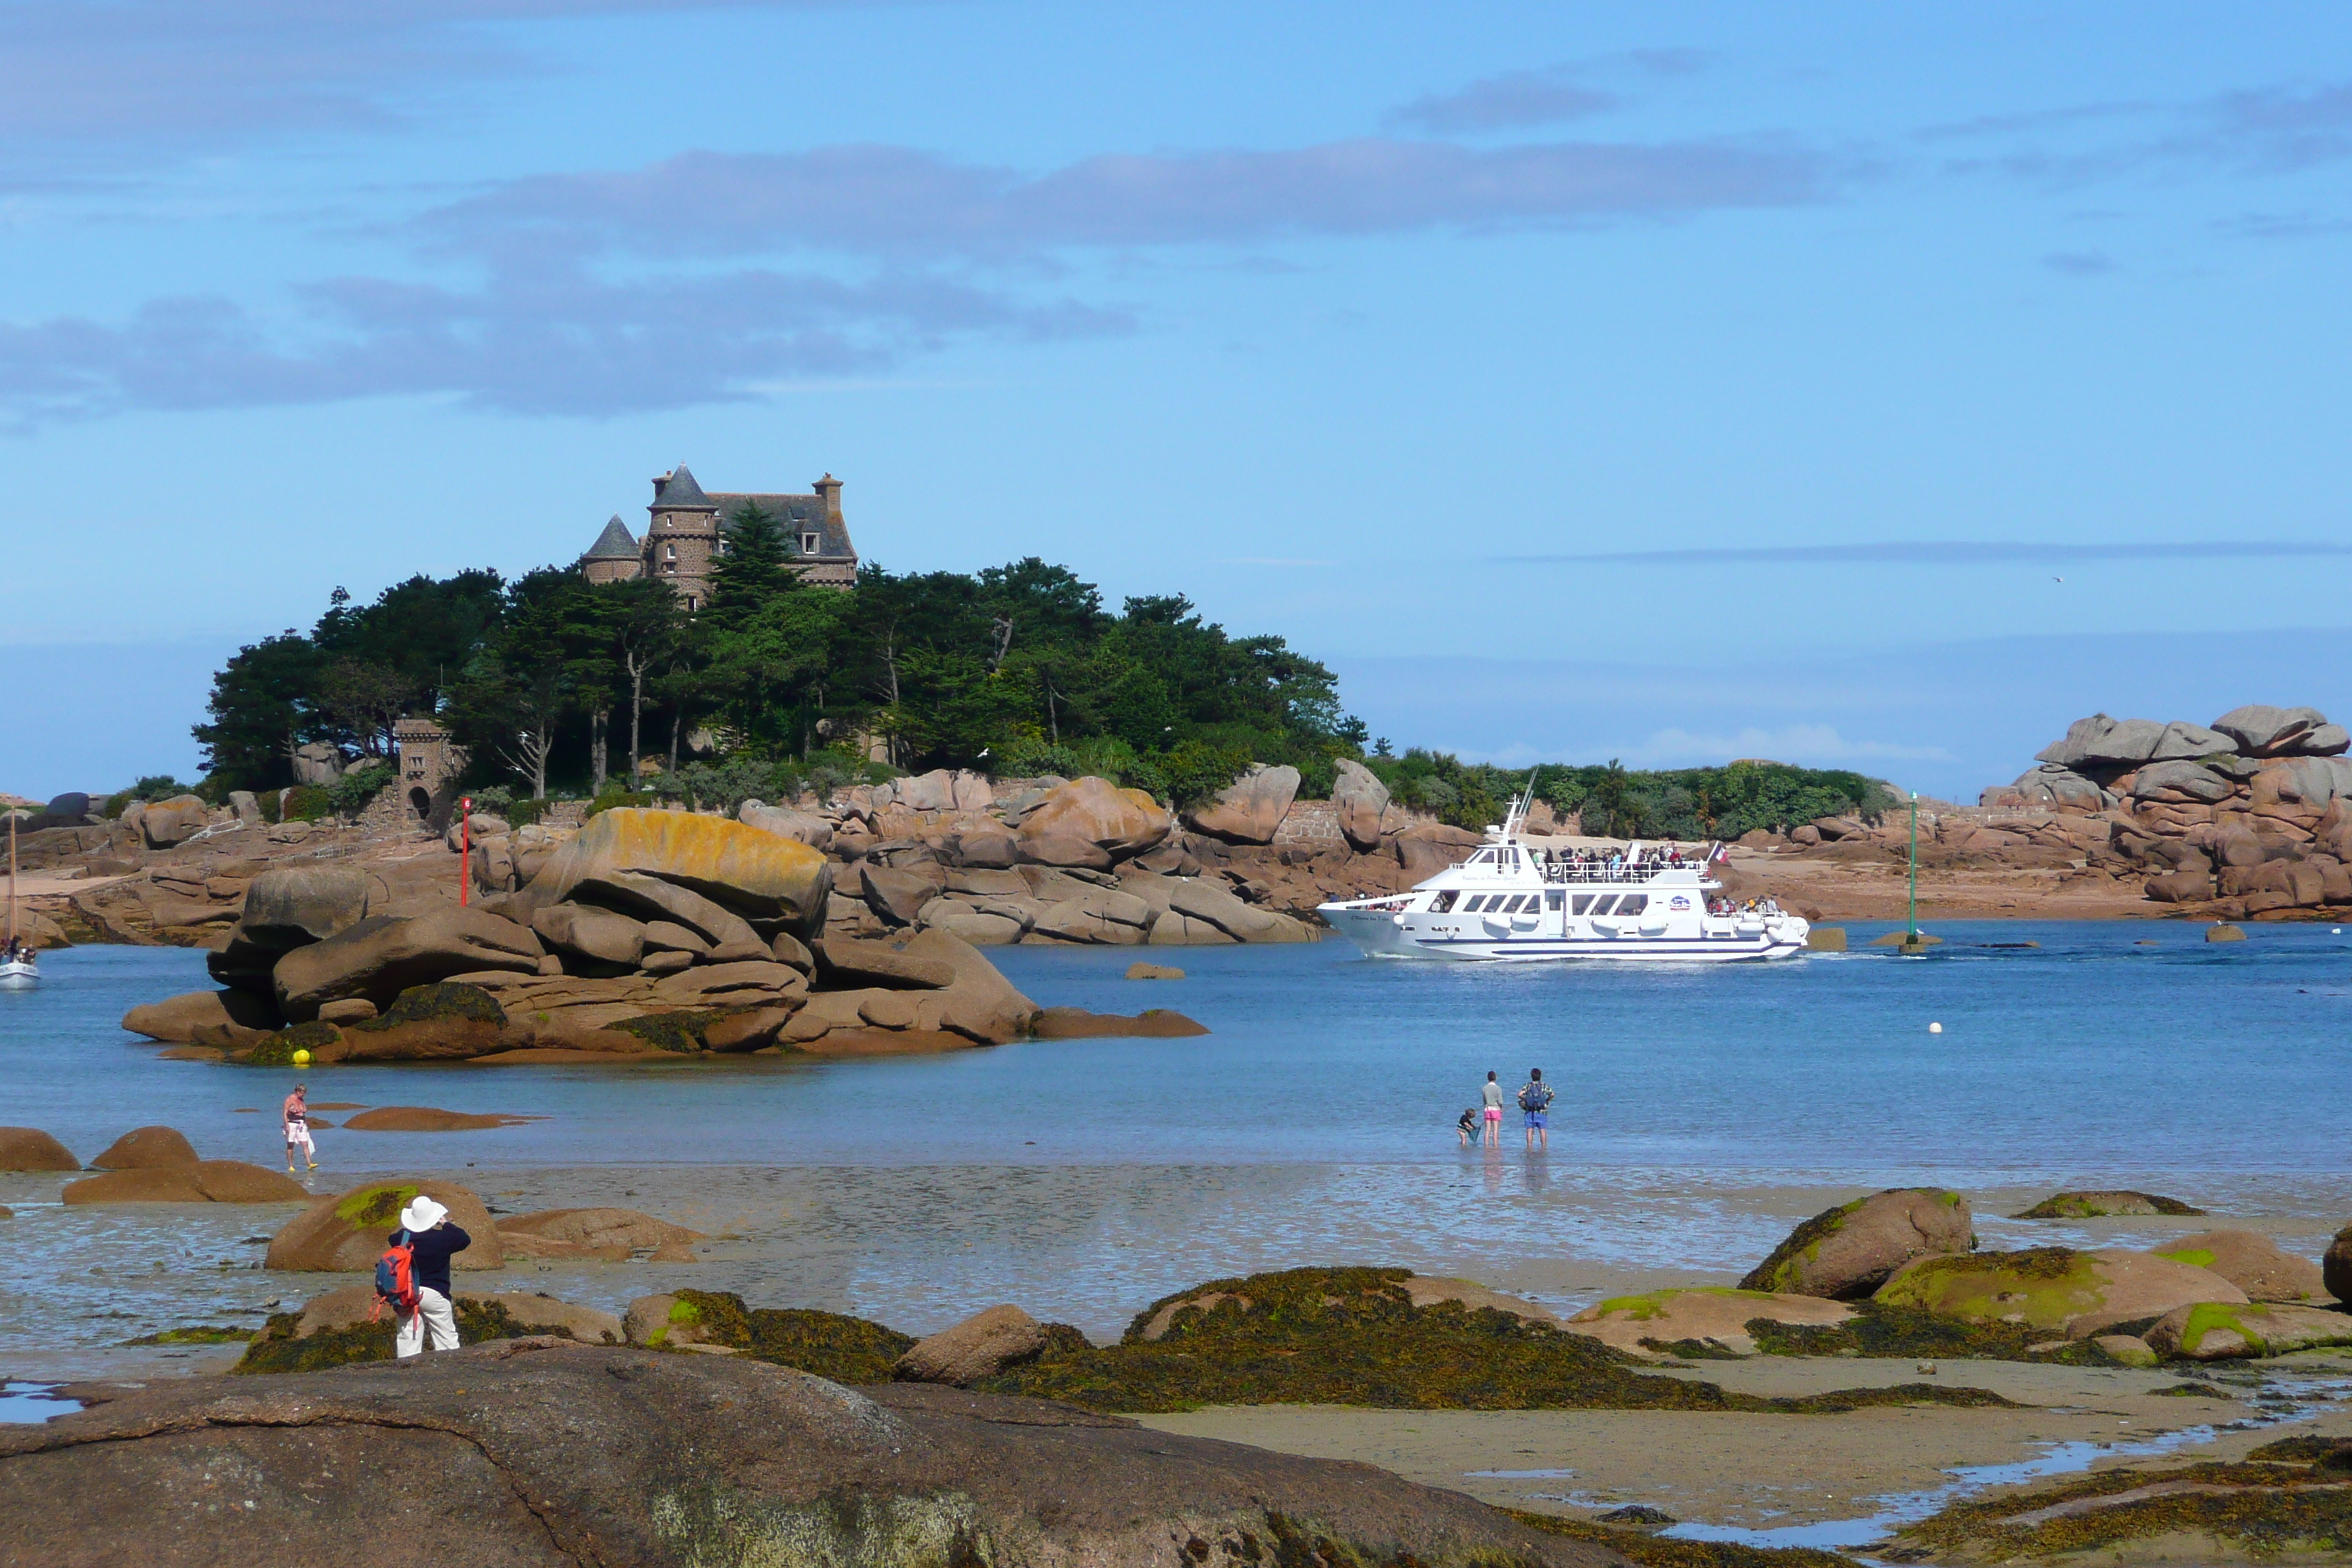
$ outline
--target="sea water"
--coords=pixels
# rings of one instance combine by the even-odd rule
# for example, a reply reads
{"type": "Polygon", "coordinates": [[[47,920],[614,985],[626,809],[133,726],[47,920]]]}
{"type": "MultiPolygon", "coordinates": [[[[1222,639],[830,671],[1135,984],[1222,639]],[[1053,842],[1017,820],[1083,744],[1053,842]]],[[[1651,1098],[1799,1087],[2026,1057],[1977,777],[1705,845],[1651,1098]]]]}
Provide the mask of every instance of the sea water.
{"type": "MultiPolygon", "coordinates": [[[[2213,944],[2186,923],[1943,922],[1944,944],[1921,959],[1875,950],[1727,966],[1467,965],[1362,960],[1345,943],[1147,952],[1188,972],[1181,982],[1125,981],[1135,950],[998,949],[991,956],[1035,1001],[1114,1013],[1174,1007],[1210,1028],[1202,1037],[1034,1042],[926,1057],[831,1061],[779,1057],[594,1067],[350,1066],[295,1070],[166,1060],[118,1026],[128,1006],[205,984],[201,952],[95,946],[46,954],[38,991],[0,994],[0,1123],[46,1128],[86,1160],[133,1125],[174,1125],[207,1157],[278,1160],[277,1104],[299,1076],[316,1101],[431,1106],[544,1118],[495,1131],[387,1135],[321,1130],[321,1193],[369,1171],[512,1172],[517,1191],[654,1208],[702,1228],[748,1231],[773,1214],[786,1242],[717,1258],[691,1279],[773,1302],[861,1310],[919,1331],[1004,1299],[1108,1332],[1155,1294],[1216,1275],[1307,1262],[1390,1262],[1507,1282],[1528,1258],[1566,1254],[1604,1268],[1738,1273],[1791,1223],[1743,1194],[1937,1183],[1971,1191],[2097,1184],[2183,1193],[2219,1209],[2327,1217],[2347,1198],[2340,1121],[2352,1086],[2352,941],[2324,926],[2252,926],[2244,943],[2213,944]],[[1528,1154],[1513,1109],[1498,1152],[1459,1147],[1453,1125],[1491,1069],[1509,1092],[1538,1066],[1557,1090],[1549,1152],[1528,1154]],[[604,1194],[591,1166],[648,1170],[643,1188],[604,1194]]],[[[177,1321],[226,1321],[316,1284],[251,1269],[280,1210],[55,1209],[55,1179],[10,1177],[0,1194],[21,1215],[0,1230],[0,1351],[53,1331],[105,1337],[177,1321]]],[[[617,1305],[659,1269],[541,1281],[617,1305]]],[[[1987,1246],[2073,1237],[2005,1222],[1979,1205],[1987,1246]]]]}

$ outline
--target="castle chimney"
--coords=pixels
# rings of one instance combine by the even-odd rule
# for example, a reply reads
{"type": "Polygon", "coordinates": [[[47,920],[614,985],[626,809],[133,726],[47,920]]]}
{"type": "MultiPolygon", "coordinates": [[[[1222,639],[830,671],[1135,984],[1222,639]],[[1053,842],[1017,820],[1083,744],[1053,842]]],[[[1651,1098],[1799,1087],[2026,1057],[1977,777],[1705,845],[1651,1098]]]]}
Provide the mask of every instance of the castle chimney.
{"type": "Polygon", "coordinates": [[[814,492],[823,501],[828,519],[837,521],[842,518],[841,492],[842,481],[836,479],[828,472],[813,485],[814,492]]]}

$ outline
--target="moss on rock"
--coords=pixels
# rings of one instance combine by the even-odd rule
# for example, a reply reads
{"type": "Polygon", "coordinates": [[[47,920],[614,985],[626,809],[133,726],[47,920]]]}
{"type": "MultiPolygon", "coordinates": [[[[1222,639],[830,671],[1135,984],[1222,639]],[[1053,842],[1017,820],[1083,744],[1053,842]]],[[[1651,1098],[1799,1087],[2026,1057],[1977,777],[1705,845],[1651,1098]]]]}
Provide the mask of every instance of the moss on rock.
{"type": "MultiPolygon", "coordinates": [[[[356,1323],[304,1335],[299,1332],[300,1311],[271,1314],[262,1333],[253,1338],[233,1372],[238,1373],[269,1373],[316,1371],[355,1363],[393,1360],[397,1322],[388,1309],[381,1320],[356,1323]]],[[[558,1327],[529,1326],[517,1322],[504,1305],[460,1297],[455,1307],[460,1345],[538,1335],[573,1338],[569,1330],[558,1327]]]]}
{"type": "Polygon", "coordinates": [[[1946,1318],[1915,1308],[1868,1300],[1855,1304],[1856,1317],[1836,1325],[1782,1324],[1759,1319],[1747,1326],[1761,1354],[1815,1356],[1852,1353],[1868,1357],[1906,1358],[1990,1359],[2092,1366],[2112,1366],[2116,1361],[2089,1341],[2070,1341],[2054,1350],[2035,1350],[2050,1342],[2047,1331],[2003,1323],[1976,1324],[1946,1318]]]}
{"type": "MultiPolygon", "coordinates": [[[[733,1293],[685,1289],[677,1291],[667,1316],[670,1324],[693,1327],[698,1342],[732,1348],[749,1357],[852,1384],[890,1382],[892,1363],[917,1342],[912,1337],[854,1316],[802,1309],[751,1309],[733,1293]]],[[[656,1346],[667,1338],[664,1330],[651,1336],[656,1346]]]]}
{"type": "Polygon", "coordinates": [[[486,989],[467,983],[444,982],[404,988],[383,1014],[352,1026],[356,1031],[379,1032],[407,1024],[457,1020],[481,1022],[502,1026],[506,1022],[505,1011],[486,989]]]}
{"type": "Polygon", "coordinates": [[[630,1034],[662,1050],[682,1054],[693,1054],[709,1049],[703,1032],[720,1014],[709,1011],[682,1011],[641,1016],[607,1026],[612,1030],[630,1034]]]}
{"type": "Polygon", "coordinates": [[[2011,1217],[2021,1219],[2080,1219],[2149,1214],[2179,1216],[2200,1216],[2208,1212],[2168,1196],[2119,1189],[2116,1190],[2062,1192],[2011,1217]]]}
{"type": "Polygon", "coordinates": [[[226,1326],[205,1325],[191,1325],[168,1329],[156,1333],[124,1342],[127,1345],[139,1346],[236,1343],[246,1342],[256,1337],[256,1331],[226,1326]]]}
{"type": "Polygon", "coordinates": [[[1103,1411],[1164,1412],[1216,1405],[1330,1404],[1381,1408],[1475,1409],[1610,1408],[1824,1412],[1873,1405],[2000,1403],[1995,1395],[1918,1384],[1776,1400],[1732,1394],[1711,1384],[1639,1374],[1633,1359],[1589,1336],[1450,1300],[1416,1308],[1403,1287],[1408,1269],[1357,1268],[1295,1269],[1211,1282],[1158,1301],[1139,1314],[1116,1347],[1057,1342],[1034,1362],[977,1383],[983,1391],[1056,1399],[1103,1411]]]}
{"type": "Polygon", "coordinates": [[[1937,1315],[1985,1324],[2003,1323],[2057,1332],[2071,1317],[2099,1308],[2105,1297],[2091,1255],[2053,1246],[2013,1252],[1957,1255],[1925,1258],[1887,1282],[1874,1299],[1882,1304],[1932,1311],[1937,1315]]]}

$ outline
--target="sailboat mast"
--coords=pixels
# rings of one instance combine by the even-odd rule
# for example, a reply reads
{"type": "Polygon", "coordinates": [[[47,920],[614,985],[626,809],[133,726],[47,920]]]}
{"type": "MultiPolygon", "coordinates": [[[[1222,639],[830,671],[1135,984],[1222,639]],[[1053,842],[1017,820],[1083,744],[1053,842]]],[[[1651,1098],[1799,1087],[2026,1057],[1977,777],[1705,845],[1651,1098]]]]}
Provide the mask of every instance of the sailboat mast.
{"type": "Polygon", "coordinates": [[[12,949],[16,936],[16,847],[17,818],[12,806],[9,816],[7,940],[12,949]]]}

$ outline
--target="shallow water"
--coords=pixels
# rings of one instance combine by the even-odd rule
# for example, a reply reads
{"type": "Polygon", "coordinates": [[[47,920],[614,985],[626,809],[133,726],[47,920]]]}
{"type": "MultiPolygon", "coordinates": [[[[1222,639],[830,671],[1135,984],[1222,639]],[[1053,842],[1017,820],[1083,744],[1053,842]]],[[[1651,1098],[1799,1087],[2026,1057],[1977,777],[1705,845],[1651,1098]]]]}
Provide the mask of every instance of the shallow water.
{"type": "MultiPolygon", "coordinates": [[[[1175,1006],[1214,1031],[1199,1039],[1041,1042],[930,1058],[816,1063],[778,1058],[604,1068],[356,1067],[310,1069],[312,1099],[543,1115],[499,1131],[388,1135],[320,1130],[320,1193],[369,1171],[478,1171],[507,1209],[603,1201],[650,1207],[700,1229],[770,1237],[672,1277],[646,1268],[534,1271],[534,1286],[606,1305],[688,1279],[766,1302],[854,1309],[917,1331],[1010,1299],[1102,1332],[1163,1291],[1222,1274],[1307,1262],[1382,1261],[1517,1284],[1564,1306],[1590,1297],[1580,1279],[1530,1278],[1525,1265],[1565,1255],[1605,1268],[1736,1275],[1790,1224],[1787,1192],[1938,1182],[1979,1194],[2094,1183],[2180,1193],[2220,1211],[2305,1216],[2324,1233],[2351,1195],[2337,1123],[2352,1079],[2352,942],[2323,927],[2253,926],[2244,944],[2205,944],[2200,928],[2170,923],[1947,923],[1947,946],[1918,961],[1873,952],[1705,970],[1370,963],[1344,944],[1151,952],[1191,972],[1181,983],[1125,982],[1131,950],[1011,949],[992,955],[1033,998],[1110,1011],[1175,1006]],[[1452,1124],[1490,1068],[1512,1089],[1538,1064],[1559,1090],[1549,1153],[1526,1153],[1514,1113],[1501,1151],[1461,1151],[1452,1124]],[[643,1194],[610,1192],[593,1167],[727,1167],[645,1177],[643,1194]]],[[[86,1160],[127,1128],[159,1121],[183,1129],[207,1157],[279,1159],[275,1110],[294,1072],[167,1061],[117,1026],[129,1005],[205,984],[199,952],[91,947],[48,954],[40,991],[0,995],[0,1122],[47,1128],[86,1160]]],[[[57,1178],[9,1176],[0,1185],[0,1345],[113,1342],[179,1321],[242,1321],[320,1283],[253,1268],[282,1210],[57,1208],[57,1178]]],[[[2006,1221],[1979,1198],[1985,1245],[2088,1239],[2087,1232],[2006,1221]]]]}

